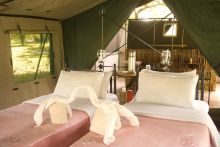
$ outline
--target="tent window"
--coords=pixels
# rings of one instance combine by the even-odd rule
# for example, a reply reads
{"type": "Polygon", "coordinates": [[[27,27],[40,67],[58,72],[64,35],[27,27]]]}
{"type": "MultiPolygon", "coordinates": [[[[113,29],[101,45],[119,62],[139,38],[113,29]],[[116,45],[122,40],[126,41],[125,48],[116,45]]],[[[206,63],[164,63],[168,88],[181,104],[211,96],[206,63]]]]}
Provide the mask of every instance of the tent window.
{"type": "Polygon", "coordinates": [[[177,35],[177,23],[164,23],[163,26],[163,36],[166,37],[176,37],[177,35]]]}
{"type": "Polygon", "coordinates": [[[40,33],[30,33],[24,34],[14,33],[10,33],[10,42],[12,54],[12,60],[13,70],[14,82],[16,83],[20,83],[46,77],[54,73],[53,60],[52,34],[40,33]]]}

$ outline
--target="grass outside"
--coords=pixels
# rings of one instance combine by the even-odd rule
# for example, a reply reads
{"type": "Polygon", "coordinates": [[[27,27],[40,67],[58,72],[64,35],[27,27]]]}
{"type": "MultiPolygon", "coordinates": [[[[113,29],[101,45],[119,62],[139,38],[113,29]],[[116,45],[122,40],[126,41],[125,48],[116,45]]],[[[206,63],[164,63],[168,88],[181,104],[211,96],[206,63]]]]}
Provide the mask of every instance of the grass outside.
{"type": "MultiPolygon", "coordinates": [[[[14,81],[17,83],[19,83],[34,80],[35,73],[37,69],[38,62],[40,57],[41,49],[41,47],[39,43],[30,43],[23,45],[24,46],[17,44],[11,44],[13,65],[14,81]]],[[[49,43],[46,43],[45,46],[44,52],[43,52],[38,72],[37,78],[42,78],[50,75],[50,62],[49,47],[49,43]]]]}

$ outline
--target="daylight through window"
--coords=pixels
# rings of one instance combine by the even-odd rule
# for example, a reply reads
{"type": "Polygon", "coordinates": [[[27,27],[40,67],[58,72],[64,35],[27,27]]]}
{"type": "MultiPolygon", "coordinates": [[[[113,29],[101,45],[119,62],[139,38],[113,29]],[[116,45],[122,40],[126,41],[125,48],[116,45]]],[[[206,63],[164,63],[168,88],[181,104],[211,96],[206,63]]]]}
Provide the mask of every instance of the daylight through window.
{"type": "Polygon", "coordinates": [[[28,34],[10,33],[10,42],[12,54],[12,60],[14,79],[15,82],[18,83],[24,82],[36,79],[37,78],[42,78],[51,75],[53,72],[53,61],[52,52],[53,54],[52,45],[52,34],[40,33],[28,34]],[[39,69],[38,67],[39,64],[39,69]]]}

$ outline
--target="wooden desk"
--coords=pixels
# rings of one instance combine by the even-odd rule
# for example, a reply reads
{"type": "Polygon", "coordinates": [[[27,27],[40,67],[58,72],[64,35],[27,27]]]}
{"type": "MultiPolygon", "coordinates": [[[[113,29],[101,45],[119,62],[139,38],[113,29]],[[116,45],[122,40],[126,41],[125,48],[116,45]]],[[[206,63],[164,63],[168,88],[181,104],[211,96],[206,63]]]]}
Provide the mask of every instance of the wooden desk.
{"type": "MultiPolygon", "coordinates": [[[[137,80],[138,82],[138,70],[139,70],[138,68],[137,72],[132,72],[124,71],[118,70],[120,71],[116,71],[116,64],[114,64],[114,69],[113,76],[110,81],[110,92],[112,92],[112,80],[114,83],[113,82],[114,86],[114,93],[116,94],[117,89],[116,78],[119,77],[124,77],[126,81],[126,89],[131,89],[135,91],[136,92],[138,86],[132,86],[136,88],[134,89],[130,88],[132,84],[133,85],[138,85],[137,82],[138,84],[137,80]],[[130,82],[127,82],[128,81],[130,82]],[[128,83],[130,84],[127,84],[128,83]]],[[[118,68],[120,68],[119,66],[118,68]]]]}
{"type": "Polygon", "coordinates": [[[116,74],[116,76],[123,77],[136,77],[137,76],[136,72],[134,73],[135,72],[121,71],[117,71],[116,74]]]}
{"type": "MultiPolygon", "coordinates": [[[[142,61],[136,61],[136,65],[139,66],[142,64],[142,61]]],[[[124,64],[128,64],[128,61],[123,61],[124,64]]]]}
{"type": "Polygon", "coordinates": [[[126,89],[129,90],[129,89],[133,91],[133,94],[135,94],[138,88],[138,72],[134,72],[122,71],[117,71],[116,74],[117,77],[124,77],[125,79],[126,85],[126,89]]]}
{"type": "MultiPolygon", "coordinates": [[[[118,69],[120,72],[129,72],[124,70],[128,70],[128,61],[122,61],[124,64],[124,66],[119,66],[118,69]],[[122,69],[123,69],[123,70],[122,71],[122,69]]],[[[142,63],[142,61],[136,61],[136,69],[138,69],[142,63]]]]}
{"type": "Polygon", "coordinates": [[[196,69],[198,67],[198,63],[185,63],[187,69],[196,69]]]}

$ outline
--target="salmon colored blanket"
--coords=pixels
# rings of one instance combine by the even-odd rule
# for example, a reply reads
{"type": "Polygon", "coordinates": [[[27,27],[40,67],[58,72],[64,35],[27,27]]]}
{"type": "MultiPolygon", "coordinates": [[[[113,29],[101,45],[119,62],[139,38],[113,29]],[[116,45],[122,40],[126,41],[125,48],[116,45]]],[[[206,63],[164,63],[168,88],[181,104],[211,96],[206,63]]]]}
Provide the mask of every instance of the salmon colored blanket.
{"type": "MultiPolygon", "coordinates": [[[[183,121],[179,121],[167,119],[151,117],[147,116],[138,116],[139,121],[141,126],[137,127],[131,127],[126,119],[121,120],[123,125],[121,129],[115,132],[115,136],[116,140],[111,145],[110,143],[109,147],[212,147],[210,140],[210,135],[209,130],[206,125],[201,124],[197,123],[183,121]]],[[[70,146],[73,147],[107,147],[102,141],[102,137],[101,136],[91,132],[90,132],[70,146]]]]}
{"type": "Polygon", "coordinates": [[[65,124],[61,125],[56,125],[51,123],[47,112],[44,116],[44,123],[39,127],[35,127],[35,123],[33,117],[36,109],[39,105],[23,103],[25,104],[20,104],[0,111],[0,147],[58,147],[67,147],[75,141],[84,135],[89,131],[90,122],[89,117],[85,112],[76,110],[72,110],[73,116],[70,121],[65,124]]]}

